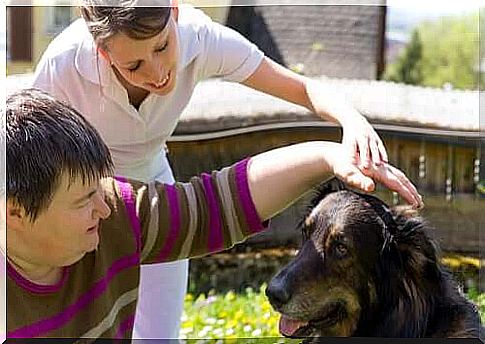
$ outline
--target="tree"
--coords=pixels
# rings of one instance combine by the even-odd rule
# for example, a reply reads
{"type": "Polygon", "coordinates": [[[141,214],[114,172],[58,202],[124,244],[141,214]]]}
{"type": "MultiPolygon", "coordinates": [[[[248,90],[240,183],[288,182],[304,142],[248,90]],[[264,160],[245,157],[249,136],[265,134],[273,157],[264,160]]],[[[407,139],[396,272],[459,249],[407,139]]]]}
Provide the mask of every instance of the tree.
{"type": "Polygon", "coordinates": [[[446,84],[451,84],[454,88],[465,89],[477,89],[479,80],[479,52],[478,13],[474,14],[441,18],[437,20],[423,22],[417,26],[408,45],[398,60],[389,66],[384,78],[394,81],[433,87],[442,87],[446,84]]]}
{"type": "Polygon", "coordinates": [[[414,29],[411,40],[398,60],[393,68],[391,68],[387,79],[396,82],[402,82],[408,84],[418,85],[422,83],[423,79],[422,74],[422,43],[418,31],[414,29]]]}

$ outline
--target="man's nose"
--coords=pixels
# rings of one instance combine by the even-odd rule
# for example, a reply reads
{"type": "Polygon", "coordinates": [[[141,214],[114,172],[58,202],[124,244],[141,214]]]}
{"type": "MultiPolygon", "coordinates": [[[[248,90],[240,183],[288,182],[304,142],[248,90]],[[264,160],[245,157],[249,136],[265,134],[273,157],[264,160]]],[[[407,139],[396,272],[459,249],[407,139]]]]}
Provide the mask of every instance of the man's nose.
{"type": "Polygon", "coordinates": [[[97,215],[102,219],[105,219],[110,216],[111,212],[111,210],[107,203],[106,203],[102,193],[98,193],[97,197],[96,198],[96,207],[95,207],[97,215]]]}

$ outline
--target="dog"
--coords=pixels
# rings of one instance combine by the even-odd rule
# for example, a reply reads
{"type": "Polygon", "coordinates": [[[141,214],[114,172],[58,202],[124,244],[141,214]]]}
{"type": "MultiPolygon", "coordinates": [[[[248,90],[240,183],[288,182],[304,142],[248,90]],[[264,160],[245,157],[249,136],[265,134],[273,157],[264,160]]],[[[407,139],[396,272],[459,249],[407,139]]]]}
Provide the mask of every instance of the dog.
{"type": "Polygon", "coordinates": [[[273,308],[281,314],[279,329],[284,336],[299,338],[315,338],[324,336],[341,337],[345,336],[409,338],[422,337],[467,337],[478,338],[482,330],[479,313],[476,306],[466,299],[458,284],[440,263],[438,246],[427,233],[427,225],[414,209],[404,206],[391,208],[378,198],[347,189],[338,179],[334,179],[318,189],[301,224],[304,239],[301,248],[295,258],[272,278],[266,290],[266,294],[273,308]]]}

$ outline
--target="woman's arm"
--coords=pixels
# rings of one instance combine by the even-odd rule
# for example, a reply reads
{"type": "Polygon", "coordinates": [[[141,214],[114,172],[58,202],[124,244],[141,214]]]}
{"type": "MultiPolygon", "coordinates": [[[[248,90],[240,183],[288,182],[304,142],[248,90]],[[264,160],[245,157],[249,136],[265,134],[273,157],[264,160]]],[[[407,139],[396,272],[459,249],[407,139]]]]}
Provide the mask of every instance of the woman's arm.
{"type": "Polygon", "coordinates": [[[365,118],[352,106],[347,102],[343,96],[324,84],[298,74],[265,57],[254,73],[243,82],[244,85],[263,92],[305,107],[320,116],[321,118],[340,123],[344,129],[344,133],[342,141],[349,151],[350,156],[365,167],[370,167],[371,162],[378,164],[388,161],[387,152],[381,140],[375,131],[365,118]]]}

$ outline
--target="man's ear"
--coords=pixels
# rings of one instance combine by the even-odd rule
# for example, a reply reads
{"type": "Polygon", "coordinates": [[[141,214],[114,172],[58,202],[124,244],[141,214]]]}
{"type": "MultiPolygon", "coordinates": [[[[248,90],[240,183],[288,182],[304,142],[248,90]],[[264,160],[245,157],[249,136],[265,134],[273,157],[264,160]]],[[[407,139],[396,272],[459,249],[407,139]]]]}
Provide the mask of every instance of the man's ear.
{"type": "Polygon", "coordinates": [[[26,214],[25,210],[22,206],[11,200],[7,200],[5,210],[5,215],[6,223],[9,229],[16,230],[25,230],[30,222],[30,217],[26,214]]]}

